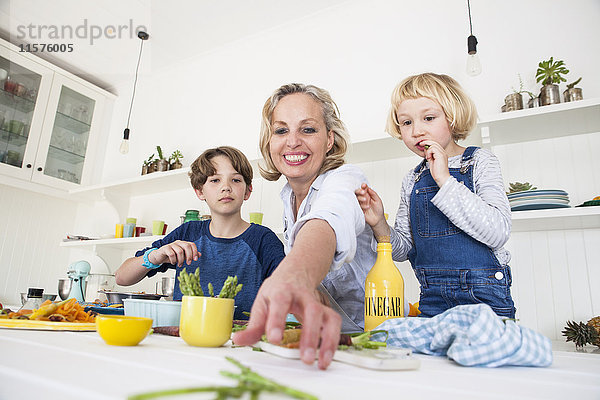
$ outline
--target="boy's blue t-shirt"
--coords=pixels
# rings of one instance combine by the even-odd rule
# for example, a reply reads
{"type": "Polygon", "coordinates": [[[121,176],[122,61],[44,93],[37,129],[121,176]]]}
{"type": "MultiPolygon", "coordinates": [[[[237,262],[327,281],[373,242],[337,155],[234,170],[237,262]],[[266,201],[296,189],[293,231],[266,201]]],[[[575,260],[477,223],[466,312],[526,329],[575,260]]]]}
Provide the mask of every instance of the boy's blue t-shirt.
{"type": "Polygon", "coordinates": [[[212,235],[209,230],[210,219],[205,221],[190,221],[180,226],[162,239],[155,241],[152,246],[136,252],[136,257],[143,255],[148,248],[158,248],[178,240],[194,242],[201,256],[190,264],[179,267],[169,263],[164,263],[158,268],[148,272],[147,277],[153,276],[158,272],[165,272],[170,268],[176,269],[176,275],[173,299],[180,301],[182,297],[178,277],[184,266],[191,275],[199,266],[200,270],[200,283],[205,295],[208,296],[208,282],[212,283],[216,296],[220,291],[224,282],[228,276],[238,276],[238,282],[243,284],[242,290],[235,298],[235,308],[234,319],[247,319],[243,312],[249,312],[262,282],[271,275],[274,270],[285,256],[282,243],[269,228],[252,223],[242,234],[235,238],[219,238],[212,235]]]}

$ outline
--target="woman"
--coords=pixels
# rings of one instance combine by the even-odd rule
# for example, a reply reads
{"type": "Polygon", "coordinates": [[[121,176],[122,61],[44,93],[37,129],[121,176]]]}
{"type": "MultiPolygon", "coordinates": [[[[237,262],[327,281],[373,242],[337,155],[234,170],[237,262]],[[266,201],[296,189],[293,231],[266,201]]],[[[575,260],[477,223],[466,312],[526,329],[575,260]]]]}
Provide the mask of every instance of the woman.
{"type": "Polygon", "coordinates": [[[337,107],[327,91],[311,85],[289,84],[278,88],[263,106],[260,146],[266,165],[260,172],[266,180],[277,180],[282,174],[288,181],[280,193],[284,204],[284,228],[286,256],[272,276],[264,282],[254,303],[248,329],[234,337],[237,344],[250,343],[266,330],[269,341],[279,342],[286,314],[291,311],[303,321],[303,333],[300,347],[303,361],[312,364],[320,338],[319,367],[325,368],[329,363],[337,345],[341,320],[343,331],[362,331],[363,322],[364,281],[377,256],[371,247],[372,232],[353,193],[366,178],[359,168],[344,164],[344,157],[347,147],[347,135],[345,127],[338,115],[337,107]]]}

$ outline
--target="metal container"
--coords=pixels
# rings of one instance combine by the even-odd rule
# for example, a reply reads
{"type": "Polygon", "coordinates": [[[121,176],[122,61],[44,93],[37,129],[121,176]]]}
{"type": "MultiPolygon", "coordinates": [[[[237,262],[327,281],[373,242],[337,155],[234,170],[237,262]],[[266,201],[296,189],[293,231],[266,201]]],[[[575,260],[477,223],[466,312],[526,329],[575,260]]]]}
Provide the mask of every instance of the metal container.
{"type": "Polygon", "coordinates": [[[172,297],[173,296],[175,281],[175,277],[162,277],[161,280],[161,290],[162,294],[168,297],[172,297]]]}
{"type": "Polygon", "coordinates": [[[582,90],[581,88],[571,88],[564,91],[564,98],[565,102],[577,101],[583,99],[582,90]]]}
{"type": "Polygon", "coordinates": [[[71,289],[72,283],[71,279],[59,279],[58,282],[58,293],[60,297],[62,300],[66,300],[70,293],[71,289]]]}
{"type": "Polygon", "coordinates": [[[158,294],[135,293],[104,291],[99,291],[105,294],[107,298],[109,303],[114,304],[123,304],[123,300],[128,298],[148,300],[158,300],[162,297],[166,297],[166,296],[158,294]]]}
{"type": "Polygon", "coordinates": [[[513,93],[505,97],[506,111],[510,111],[519,110],[523,109],[523,102],[522,95],[519,93],[513,93]]]}
{"type": "Polygon", "coordinates": [[[557,104],[561,102],[560,97],[559,86],[554,84],[547,84],[542,87],[540,91],[540,105],[542,106],[546,105],[557,104]]]}

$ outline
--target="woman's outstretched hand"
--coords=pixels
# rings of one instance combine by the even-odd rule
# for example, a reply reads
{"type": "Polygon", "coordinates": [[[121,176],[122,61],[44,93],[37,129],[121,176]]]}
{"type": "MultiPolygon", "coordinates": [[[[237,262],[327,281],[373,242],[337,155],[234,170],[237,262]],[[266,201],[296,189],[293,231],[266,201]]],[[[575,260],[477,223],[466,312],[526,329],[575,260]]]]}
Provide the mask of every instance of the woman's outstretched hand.
{"type": "Polygon", "coordinates": [[[264,281],[252,306],[249,324],[245,330],[236,332],[233,337],[233,342],[237,345],[251,345],[259,341],[265,332],[269,342],[277,344],[281,342],[287,314],[291,313],[297,316],[302,322],[302,333],[300,343],[300,352],[302,361],[307,364],[312,364],[317,356],[316,350],[319,349],[318,367],[323,370],[329,366],[339,342],[341,323],[341,318],[337,312],[321,303],[313,288],[306,285],[300,274],[288,274],[284,269],[275,271],[271,277],[264,281]]]}

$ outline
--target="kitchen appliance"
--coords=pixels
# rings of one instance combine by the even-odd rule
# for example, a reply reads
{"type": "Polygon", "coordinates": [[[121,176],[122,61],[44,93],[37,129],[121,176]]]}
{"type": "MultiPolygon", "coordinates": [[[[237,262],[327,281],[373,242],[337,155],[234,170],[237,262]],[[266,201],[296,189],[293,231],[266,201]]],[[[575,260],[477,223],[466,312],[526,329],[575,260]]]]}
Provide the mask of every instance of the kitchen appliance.
{"type": "Polygon", "coordinates": [[[67,272],[67,276],[72,282],[70,294],[69,294],[68,298],[75,298],[79,302],[85,302],[85,283],[86,279],[90,272],[91,268],[90,264],[86,261],[80,260],[82,261],[77,261],[71,264],[67,272]]]}

